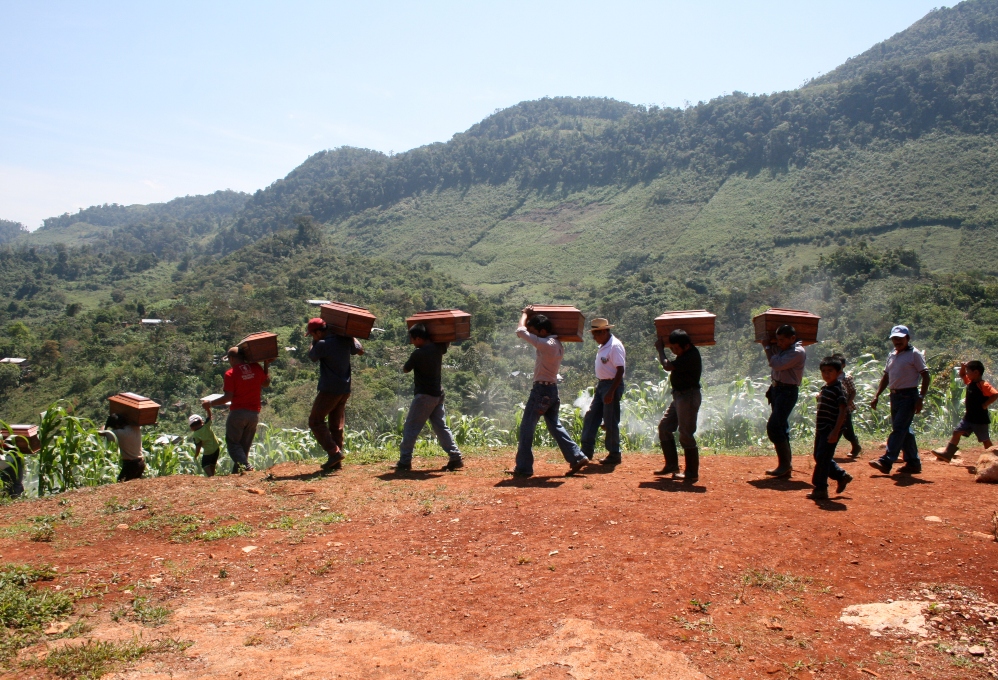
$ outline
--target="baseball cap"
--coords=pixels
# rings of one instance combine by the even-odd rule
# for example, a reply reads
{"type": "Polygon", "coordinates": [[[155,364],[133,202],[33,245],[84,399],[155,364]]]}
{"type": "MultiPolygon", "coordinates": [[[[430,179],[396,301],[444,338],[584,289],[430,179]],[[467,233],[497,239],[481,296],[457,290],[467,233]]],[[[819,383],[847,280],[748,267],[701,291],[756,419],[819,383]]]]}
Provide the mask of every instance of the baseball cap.
{"type": "Polygon", "coordinates": [[[891,330],[890,338],[899,337],[911,337],[911,334],[907,326],[903,325],[895,325],[891,330]]]}
{"type": "Polygon", "coordinates": [[[193,414],[188,418],[189,426],[199,422],[203,422],[203,418],[197,414],[193,414]]]}
{"type": "Polygon", "coordinates": [[[309,319],[307,326],[307,332],[311,333],[316,331],[326,329],[326,322],[322,319],[318,317],[309,319]]]}

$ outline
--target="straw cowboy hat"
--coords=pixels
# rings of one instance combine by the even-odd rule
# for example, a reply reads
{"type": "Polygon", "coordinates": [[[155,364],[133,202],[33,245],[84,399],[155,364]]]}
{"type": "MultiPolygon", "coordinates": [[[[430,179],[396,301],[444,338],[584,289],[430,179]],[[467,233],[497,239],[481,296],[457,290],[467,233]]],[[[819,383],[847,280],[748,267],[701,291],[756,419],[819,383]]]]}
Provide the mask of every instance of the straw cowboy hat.
{"type": "Polygon", "coordinates": [[[591,331],[597,331],[608,330],[614,328],[614,325],[609,324],[608,320],[605,318],[600,317],[594,318],[591,322],[591,331]]]}

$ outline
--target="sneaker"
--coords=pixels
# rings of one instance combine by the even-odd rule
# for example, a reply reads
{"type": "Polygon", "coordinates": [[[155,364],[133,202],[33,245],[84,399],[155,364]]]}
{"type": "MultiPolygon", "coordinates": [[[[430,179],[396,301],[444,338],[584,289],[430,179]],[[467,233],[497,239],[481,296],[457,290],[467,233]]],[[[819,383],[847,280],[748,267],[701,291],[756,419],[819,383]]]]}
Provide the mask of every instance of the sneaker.
{"type": "Polygon", "coordinates": [[[660,470],[654,473],[656,475],[666,475],[679,473],[680,469],[678,465],[674,466],[670,466],[666,465],[660,470]]]}
{"type": "Polygon", "coordinates": [[[518,478],[528,478],[533,476],[533,474],[516,469],[506,470],[505,469],[504,474],[512,476],[518,478]]]}
{"type": "Polygon", "coordinates": [[[900,468],[895,472],[898,474],[920,474],[922,470],[921,466],[914,466],[906,463],[900,468]]]}
{"type": "Polygon", "coordinates": [[[412,466],[411,463],[407,463],[397,462],[393,468],[394,472],[408,472],[412,470],[412,466]]]}
{"type": "Polygon", "coordinates": [[[320,466],[322,470],[327,472],[341,469],[344,457],[342,453],[338,453],[336,454],[328,454],[327,461],[320,466]]]}
{"type": "Polygon", "coordinates": [[[827,500],[829,499],[827,488],[816,488],[806,495],[806,498],[812,500],[816,501],[827,500]]]}
{"type": "Polygon", "coordinates": [[[891,468],[891,464],[886,463],[879,459],[869,461],[869,465],[884,474],[890,474],[891,468]]]}
{"type": "Polygon", "coordinates": [[[448,471],[455,471],[464,467],[463,459],[459,458],[449,460],[444,469],[448,471]]]}
{"type": "Polygon", "coordinates": [[[620,456],[607,456],[607,457],[599,461],[601,465],[614,466],[619,465],[623,462],[620,456]]]}
{"type": "Polygon", "coordinates": [[[837,481],[836,494],[842,494],[845,490],[848,484],[853,481],[853,477],[847,473],[844,477],[837,481]]]}
{"type": "Polygon", "coordinates": [[[679,481],[687,485],[691,485],[696,483],[699,479],[697,475],[693,475],[686,473],[678,473],[673,475],[673,480],[679,481]]]}
{"type": "Polygon", "coordinates": [[[580,471],[587,465],[591,462],[590,459],[583,457],[583,458],[571,464],[570,463],[570,468],[569,475],[574,474],[580,471]]]}

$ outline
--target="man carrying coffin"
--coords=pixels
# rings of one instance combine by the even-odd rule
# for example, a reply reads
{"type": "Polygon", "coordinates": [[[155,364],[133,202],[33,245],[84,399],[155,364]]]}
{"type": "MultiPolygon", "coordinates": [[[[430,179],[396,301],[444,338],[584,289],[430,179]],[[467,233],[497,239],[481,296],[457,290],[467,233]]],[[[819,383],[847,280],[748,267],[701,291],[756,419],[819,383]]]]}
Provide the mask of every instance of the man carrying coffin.
{"type": "Polygon", "coordinates": [[[601,423],[605,430],[605,446],[608,453],[607,457],[600,461],[602,465],[615,466],[621,464],[620,435],[619,431],[620,409],[626,361],[626,353],[622,342],[609,331],[615,326],[609,324],[606,318],[595,318],[591,323],[591,333],[599,345],[595,361],[595,373],[598,380],[590,406],[585,416],[583,430],[580,444],[583,454],[589,458],[593,458],[597,436],[601,423]]]}

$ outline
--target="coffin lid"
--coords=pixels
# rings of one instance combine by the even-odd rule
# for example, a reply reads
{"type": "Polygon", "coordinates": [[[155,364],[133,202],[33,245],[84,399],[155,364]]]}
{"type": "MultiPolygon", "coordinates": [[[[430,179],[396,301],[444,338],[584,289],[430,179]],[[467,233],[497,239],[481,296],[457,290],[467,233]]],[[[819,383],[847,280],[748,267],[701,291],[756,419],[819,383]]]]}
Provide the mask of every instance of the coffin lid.
{"type": "Polygon", "coordinates": [[[769,314],[787,316],[810,319],[819,319],[822,318],[806,310],[791,309],[785,308],[771,308],[766,311],[752,318],[755,319],[769,314]]]}
{"type": "Polygon", "coordinates": [[[672,311],[666,312],[655,318],[656,321],[661,320],[686,319],[689,318],[716,318],[716,315],[711,313],[706,310],[686,310],[682,311],[672,311]]]}

